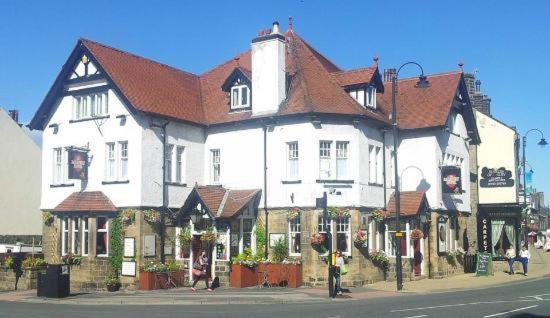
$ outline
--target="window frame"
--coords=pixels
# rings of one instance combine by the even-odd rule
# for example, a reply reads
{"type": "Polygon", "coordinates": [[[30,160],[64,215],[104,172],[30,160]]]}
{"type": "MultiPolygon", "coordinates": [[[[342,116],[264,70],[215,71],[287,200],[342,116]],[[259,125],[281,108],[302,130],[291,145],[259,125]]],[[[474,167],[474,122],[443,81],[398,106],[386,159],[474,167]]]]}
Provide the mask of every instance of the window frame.
{"type": "Polygon", "coordinates": [[[82,229],[81,254],[83,256],[89,256],[89,219],[88,217],[84,217],[80,219],[82,220],[81,229],[82,229]]]}
{"type": "Polygon", "coordinates": [[[53,167],[52,184],[56,185],[57,184],[62,184],[65,182],[64,163],[65,161],[63,148],[61,147],[57,147],[53,148],[53,167]]]}
{"type": "Polygon", "coordinates": [[[286,143],[286,164],[287,168],[286,179],[292,181],[299,180],[299,175],[300,171],[299,166],[299,145],[298,141],[292,141],[286,143]],[[295,168],[296,172],[295,175],[291,175],[294,170],[291,168],[295,168]]]}
{"type": "MultiPolygon", "coordinates": [[[[321,213],[318,217],[317,228],[317,232],[320,234],[324,234],[325,236],[325,241],[327,238],[327,233],[329,233],[332,235],[333,224],[332,223],[333,219],[328,219],[327,222],[326,227],[324,226],[323,221],[323,214],[321,213]]],[[[319,253],[320,256],[327,256],[328,254],[329,248],[326,249],[328,250],[324,253],[319,253]]]]}
{"type": "Polygon", "coordinates": [[[289,256],[294,257],[301,256],[301,222],[300,217],[296,217],[296,218],[288,220],[288,231],[289,235],[288,246],[289,256]],[[296,239],[295,236],[298,235],[298,244],[299,252],[297,252],[297,253],[293,251],[293,243],[296,239]]]}
{"type": "Polygon", "coordinates": [[[117,174],[116,143],[114,142],[106,142],[105,145],[106,145],[105,152],[105,179],[108,180],[116,180],[117,178],[117,174]]]}
{"type": "Polygon", "coordinates": [[[81,247],[81,243],[76,241],[81,238],[80,237],[80,218],[76,217],[72,217],[74,218],[71,218],[71,231],[70,229],[71,237],[71,253],[74,255],[81,255],[81,251],[77,250],[77,249],[81,247]]]}
{"type": "Polygon", "coordinates": [[[176,159],[176,171],[175,178],[177,183],[184,184],[185,182],[185,156],[185,146],[178,146],[180,145],[176,146],[176,153],[175,151],[176,159]]]}
{"type": "Polygon", "coordinates": [[[61,217],[61,255],[64,256],[68,254],[69,252],[69,245],[68,247],[69,241],[69,226],[68,219],[67,217],[63,217],[62,219],[61,217]]]}
{"type": "Polygon", "coordinates": [[[128,170],[129,156],[129,150],[128,141],[119,141],[118,144],[118,151],[119,149],[118,158],[119,165],[118,169],[119,173],[118,174],[118,179],[121,180],[127,180],[128,178],[128,174],[129,168],[128,170]],[[124,175],[123,173],[123,168],[125,164],[126,169],[126,171],[124,175]],[[124,151],[124,144],[126,148],[124,151]],[[125,151],[125,156],[124,154],[123,156],[124,152],[125,151]],[[125,163],[124,165],[123,163],[124,161],[125,163]]]}
{"type": "MultiPolygon", "coordinates": [[[[386,225],[385,223],[385,233],[384,238],[385,242],[384,246],[385,252],[388,257],[392,257],[394,258],[396,257],[395,253],[390,253],[391,249],[391,243],[394,238],[395,240],[395,235],[392,240],[391,234],[396,232],[396,230],[390,230],[387,223],[386,225]]],[[[411,258],[412,256],[411,248],[410,231],[411,231],[409,221],[405,221],[405,231],[402,231],[405,236],[406,251],[406,255],[401,255],[402,257],[407,258],[411,258]]]]}
{"type": "Polygon", "coordinates": [[[231,110],[239,110],[249,108],[251,103],[250,102],[250,88],[245,84],[238,84],[240,85],[235,85],[231,87],[230,94],[230,104],[231,110]],[[243,89],[246,89],[246,103],[242,103],[243,96],[243,92],[242,94],[243,89]],[[236,104],[235,102],[235,98],[237,102],[236,104]]]}
{"type": "Polygon", "coordinates": [[[220,184],[221,176],[221,150],[218,148],[214,149],[210,149],[211,163],[211,180],[213,184],[220,184]]]}
{"type": "Polygon", "coordinates": [[[332,146],[333,140],[319,140],[319,148],[318,146],[319,152],[318,151],[319,159],[319,179],[323,180],[332,179],[332,146]],[[328,162],[328,169],[323,170],[323,162],[328,162]]]}
{"type": "Polygon", "coordinates": [[[96,218],[96,236],[95,245],[96,257],[108,257],[109,255],[109,246],[110,242],[109,231],[109,218],[105,216],[100,216],[96,218]],[[97,240],[99,237],[99,233],[107,233],[105,234],[107,238],[105,245],[105,249],[106,253],[104,254],[99,254],[97,249],[98,247],[97,240]],[[100,217],[105,219],[105,228],[101,230],[98,226],[100,217]]]}
{"type": "Polygon", "coordinates": [[[88,119],[92,118],[105,116],[109,114],[108,99],[108,91],[97,92],[77,95],[73,96],[73,120],[79,120],[88,119]]]}
{"type": "Polygon", "coordinates": [[[350,256],[351,256],[352,247],[351,242],[351,218],[347,217],[343,217],[345,218],[338,218],[334,220],[334,224],[336,229],[336,241],[335,239],[337,250],[338,248],[338,234],[345,234],[346,240],[347,251],[341,251],[343,255],[350,256]],[[341,231],[341,227],[348,228],[341,231]],[[338,223],[341,222],[344,221],[344,223],[338,223]]]}
{"type": "Polygon", "coordinates": [[[173,144],[169,144],[167,143],[165,147],[164,169],[165,181],[168,182],[173,182],[173,160],[174,146],[173,144]]]}
{"type": "Polygon", "coordinates": [[[365,91],[365,106],[368,107],[376,109],[376,87],[371,85],[369,85],[365,91]]]}
{"type": "Polygon", "coordinates": [[[336,147],[335,156],[336,162],[335,166],[336,174],[335,172],[336,178],[337,180],[341,180],[349,178],[350,173],[349,172],[349,146],[350,142],[348,141],[336,141],[336,147]],[[339,160],[345,160],[345,174],[341,174],[339,171],[339,163],[338,165],[339,160]],[[339,146],[344,146],[341,150],[339,146]],[[341,156],[343,152],[345,156],[341,156]]]}

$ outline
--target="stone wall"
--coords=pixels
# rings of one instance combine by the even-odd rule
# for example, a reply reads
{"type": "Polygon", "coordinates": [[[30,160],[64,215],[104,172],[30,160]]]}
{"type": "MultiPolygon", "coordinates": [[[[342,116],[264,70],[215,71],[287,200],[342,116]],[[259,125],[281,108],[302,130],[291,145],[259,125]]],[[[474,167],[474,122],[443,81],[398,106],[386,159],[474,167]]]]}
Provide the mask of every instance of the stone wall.
{"type": "MultiPolygon", "coordinates": [[[[318,232],[318,217],[323,214],[321,210],[303,210],[300,214],[301,236],[300,247],[301,245],[301,258],[303,266],[303,283],[307,286],[327,286],[328,266],[324,257],[319,252],[312,248],[310,241],[311,235],[318,232]]],[[[353,245],[353,234],[359,229],[360,219],[360,212],[352,209],[350,221],[351,230],[350,245],[351,254],[348,260],[348,274],[342,277],[342,286],[361,286],[385,279],[384,272],[377,267],[373,265],[371,261],[367,259],[367,252],[363,249],[359,249],[353,245]]],[[[288,223],[286,210],[271,210],[269,213],[269,233],[283,233],[288,235],[288,223]]],[[[261,211],[258,219],[265,220],[261,211]]],[[[336,232],[333,227],[333,237],[335,242],[336,232]]],[[[337,246],[333,242],[333,250],[337,246]]]]}
{"type": "MultiPolygon", "coordinates": [[[[38,274],[41,269],[32,268],[34,269],[28,269],[24,269],[22,275],[19,279],[17,289],[20,290],[37,289],[37,284],[38,274]]],[[[6,291],[15,290],[16,274],[12,269],[8,269],[0,268],[0,291],[6,291]]]]}

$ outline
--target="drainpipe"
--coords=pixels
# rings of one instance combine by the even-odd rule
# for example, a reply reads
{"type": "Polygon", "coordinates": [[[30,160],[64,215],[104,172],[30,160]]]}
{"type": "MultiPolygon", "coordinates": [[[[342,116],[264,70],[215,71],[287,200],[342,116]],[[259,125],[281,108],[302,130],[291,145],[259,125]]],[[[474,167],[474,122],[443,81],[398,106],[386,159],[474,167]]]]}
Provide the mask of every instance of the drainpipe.
{"type": "Polygon", "coordinates": [[[264,202],[265,224],[265,234],[266,238],[265,249],[264,253],[266,258],[268,255],[268,247],[269,243],[267,239],[269,235],[268,234],[268,216],[269,214],[267,206],[267,127],[268,129],[267,124],[264,123],[263,128],[263,146],[264,180],[264,202]]]}
{"type": "Polygon", "coordinates": [[[383,152],[383,202],[384,210],[386,210],[387,206],[386,202],[387,202],[387,190],[386,169],[386,129],[382,129],[382,138],[383,148],[382,146],[383,152]]]}
{"type": "Polygon", "coordinates": [[[166,174],[165,172],[166,168],[165,166],[166,160],[166,147],[167,139],[166,128],[169,123],[170,122],[166,122],[162,125],[152,124],[153,127],[161,128],[162,140],[162,204],[160,216],[159,237],[160,235],[160,261],[165,264],[165,255],[164,251],[165,243],[165,213],[167,209],[167,199],[166,182],[165,178],[166,174]]]}

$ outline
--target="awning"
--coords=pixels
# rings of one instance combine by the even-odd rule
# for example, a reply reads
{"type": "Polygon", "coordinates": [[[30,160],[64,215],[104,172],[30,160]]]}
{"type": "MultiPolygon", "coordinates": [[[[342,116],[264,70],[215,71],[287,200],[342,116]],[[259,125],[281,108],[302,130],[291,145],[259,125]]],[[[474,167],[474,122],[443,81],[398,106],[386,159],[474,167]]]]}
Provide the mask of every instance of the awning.
{"type": "MultiPolygon", "coordinates": [[[[415,216],[421,213],[427,212],[429,209],[429,205],[424,191],[405,191],[400,193],[400,216],[404,217],[408,217],[415,216]]],[[[396,211],[395,192],[391,197],[387,206],[388,217],[395,217],[396,211]]]]}
{"type": "Polygon", "coordinates": [[[103,192],[99,191],[91,191],[89,192],[75,192],[70,195],[53,209],[52,212],[114,212],[118,210],[111,201],[103,192]]]}
{"type": "Polygon", "coordinates": [[[240,212],[252,202],[256,205],[260,202],[259,201],[261,190],[257,189],[228,189],[221,186],[212,186],[214,185],[202,186],[196,185],[186,200],[181,210],[184,214],[190,212],[199,202],[213,218],[230,218],[236,215],[240,212]]]}

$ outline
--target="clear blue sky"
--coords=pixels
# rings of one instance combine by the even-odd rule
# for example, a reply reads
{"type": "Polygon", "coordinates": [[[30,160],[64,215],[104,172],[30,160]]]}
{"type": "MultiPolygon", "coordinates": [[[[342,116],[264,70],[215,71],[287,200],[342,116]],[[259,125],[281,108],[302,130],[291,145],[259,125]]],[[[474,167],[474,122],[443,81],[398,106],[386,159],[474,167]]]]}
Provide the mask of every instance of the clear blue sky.
{"type": "MultiPolygon", "coordinates": [[[[550,2],[545,0],[524,2],[510,1],[330,1],[297,0],[289,1],[119,1],[48,1],[0,0],[0,107],[20,109],[22,122],[29,121],[79,37],[85,37],[195,73],[200,73],[247,49],[258,29],[270,27],[271,21],[278,20],[285,30],[288,16],[293,16],[295,31],[343,69],[371,65],[373,53],[379,54],[381,68],[393,67],[410,60],[419,61],[428,73],[456,70],[458,61],[463,59],[466,71],[478,70],[478,77],[483,81],[482,90],[492,98],[492,112],[495,117],[517,128],[521,135],[529,128],[544,129],[550,141],[550,80],[550,2]]],[[[549,147],[541,149],[536,145],[537,135],[531,134],[527,148],[528,162],[533,166],[535,186],[550,195],[549,147]]]]}

